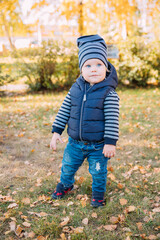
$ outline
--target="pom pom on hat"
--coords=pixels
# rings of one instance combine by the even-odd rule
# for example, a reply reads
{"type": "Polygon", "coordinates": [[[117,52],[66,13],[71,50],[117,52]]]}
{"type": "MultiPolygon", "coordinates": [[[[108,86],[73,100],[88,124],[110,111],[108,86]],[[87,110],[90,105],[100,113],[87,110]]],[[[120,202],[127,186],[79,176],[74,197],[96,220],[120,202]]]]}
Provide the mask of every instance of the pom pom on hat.
{"type": "Polygon", "coordinates": [[[103,38],[102,38],[97,34],[95,35],[88,35],[82,36],[77,39],[77,45],[79,49],[79,54],[78,52],[79,60],[79,68],[81,69],[83,65],[87,60],[95,58],[96,59],[100,59],[105,65],[108,69],[107,54],[107,46],[103,38]]]}

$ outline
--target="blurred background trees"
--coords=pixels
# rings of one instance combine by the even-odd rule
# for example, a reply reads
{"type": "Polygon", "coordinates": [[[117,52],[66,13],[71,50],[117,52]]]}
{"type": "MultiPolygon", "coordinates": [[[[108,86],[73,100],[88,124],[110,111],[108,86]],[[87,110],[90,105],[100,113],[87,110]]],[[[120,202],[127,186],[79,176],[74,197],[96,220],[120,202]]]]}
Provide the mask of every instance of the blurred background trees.
{"type": "Polygon", "coordinates": [[[154,85],[158,86],[160,82],[159,74],[160,64],[160,38],[159,34],[160,10],[160,2],[157,0],[56,0],[33,0],[29,1],[25,0],[0,0],[0,49],[3,60],[0,64],[0,77],[1,85],[9,81],[20,78],[24,78],[32,90],[53,89],[60,89],[69,88],[79,74],[76,42],[76,38],[81,35],[98,33],[103,36],[107,44],[114,44],[119,50],[119,59],[109,59],[117,68],[120,84],[132,87],[154,85]],[[5,57],[10,56],[16,60],[17,74],[12,74],[11,65],[4,61],[5,57]]]}

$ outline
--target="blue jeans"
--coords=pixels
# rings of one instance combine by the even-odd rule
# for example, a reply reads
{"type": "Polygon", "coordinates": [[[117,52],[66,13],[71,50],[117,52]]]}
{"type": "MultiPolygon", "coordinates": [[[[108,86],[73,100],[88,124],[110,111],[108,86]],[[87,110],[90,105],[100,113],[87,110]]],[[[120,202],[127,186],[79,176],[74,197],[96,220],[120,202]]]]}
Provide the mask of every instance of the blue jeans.
{"type": "Polygon", "coordinates": [[[70,137],[69,136],[69,141],[64,151],[64,152],[61,171],[61,176],[60,180],[65,187],[70,187],[75,182],[74,178],[75,174],[86,158],[87,158],[89,165],[89,171],[92,176],[92,191],[103,192],[107,191],[106,190],[107,172],[107,166],[108,158],[104,156],[103,151],[104,142],[101,143],[83,142],[75,140],[70,137]]]}

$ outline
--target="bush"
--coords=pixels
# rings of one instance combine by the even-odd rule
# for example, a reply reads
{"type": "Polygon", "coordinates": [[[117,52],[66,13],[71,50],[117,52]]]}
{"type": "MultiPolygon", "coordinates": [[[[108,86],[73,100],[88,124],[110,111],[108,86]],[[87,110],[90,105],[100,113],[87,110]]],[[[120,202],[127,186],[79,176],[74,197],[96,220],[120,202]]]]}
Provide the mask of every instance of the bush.
{"type": "Polygon", "coordinates": [[[0,86],[2,86],[14,81],[15,80],[12,76],[12,67],[10,66],[11,67],[4,65],[6,64],[0,64],[0,86]]]}
{"type": "Polygon", "coordinates": [[[118,61],[114,61],[116,67],[118,71],[119,82],[125,85],[128,85],[132,87],[135,86],[141,87],[145,87],[149,85],[159,85],[160,81],[160,49],[160,42],[154,43],[156,42],[145,43],[144,39],[140,38],[135,38],[137,39],[130,39],[126,41],[119,45],[119,50],[120,52],[118,61]]]}
{"type": "Polygon", "coordinates": [[[29,61],[23,64],[21,68],[21,76],[26,76],[28,80],[26,82],[32,90],[36,91],[43,90],[55,90],[60,89],[69,88],[79,74],[78,65],[78,60],[77,53],[73,47],[70,43],[62,43],[60,48],[58,42],[54,42],[52,39],[48,41],[43,43],[42,47],[39,50],[39,55],[35,56],[31,56],[29,61]]]}

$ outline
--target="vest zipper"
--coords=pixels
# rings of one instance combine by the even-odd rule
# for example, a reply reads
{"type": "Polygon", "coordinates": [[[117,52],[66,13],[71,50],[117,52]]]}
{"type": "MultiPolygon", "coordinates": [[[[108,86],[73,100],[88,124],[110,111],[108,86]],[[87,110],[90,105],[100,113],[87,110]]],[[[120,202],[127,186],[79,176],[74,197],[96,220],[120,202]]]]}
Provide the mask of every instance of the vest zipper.
{"type": "Polygon", "coordinates": [[[84,103],[86,100],[86,83],[85,85],[85,92],[83,98],[81,110],[80,121],[80,133],[79,131],[80,140],[83,141],[82,138],[82,128],[81,124],[82,126],[82,121],[83,109],[84,103]]]}

